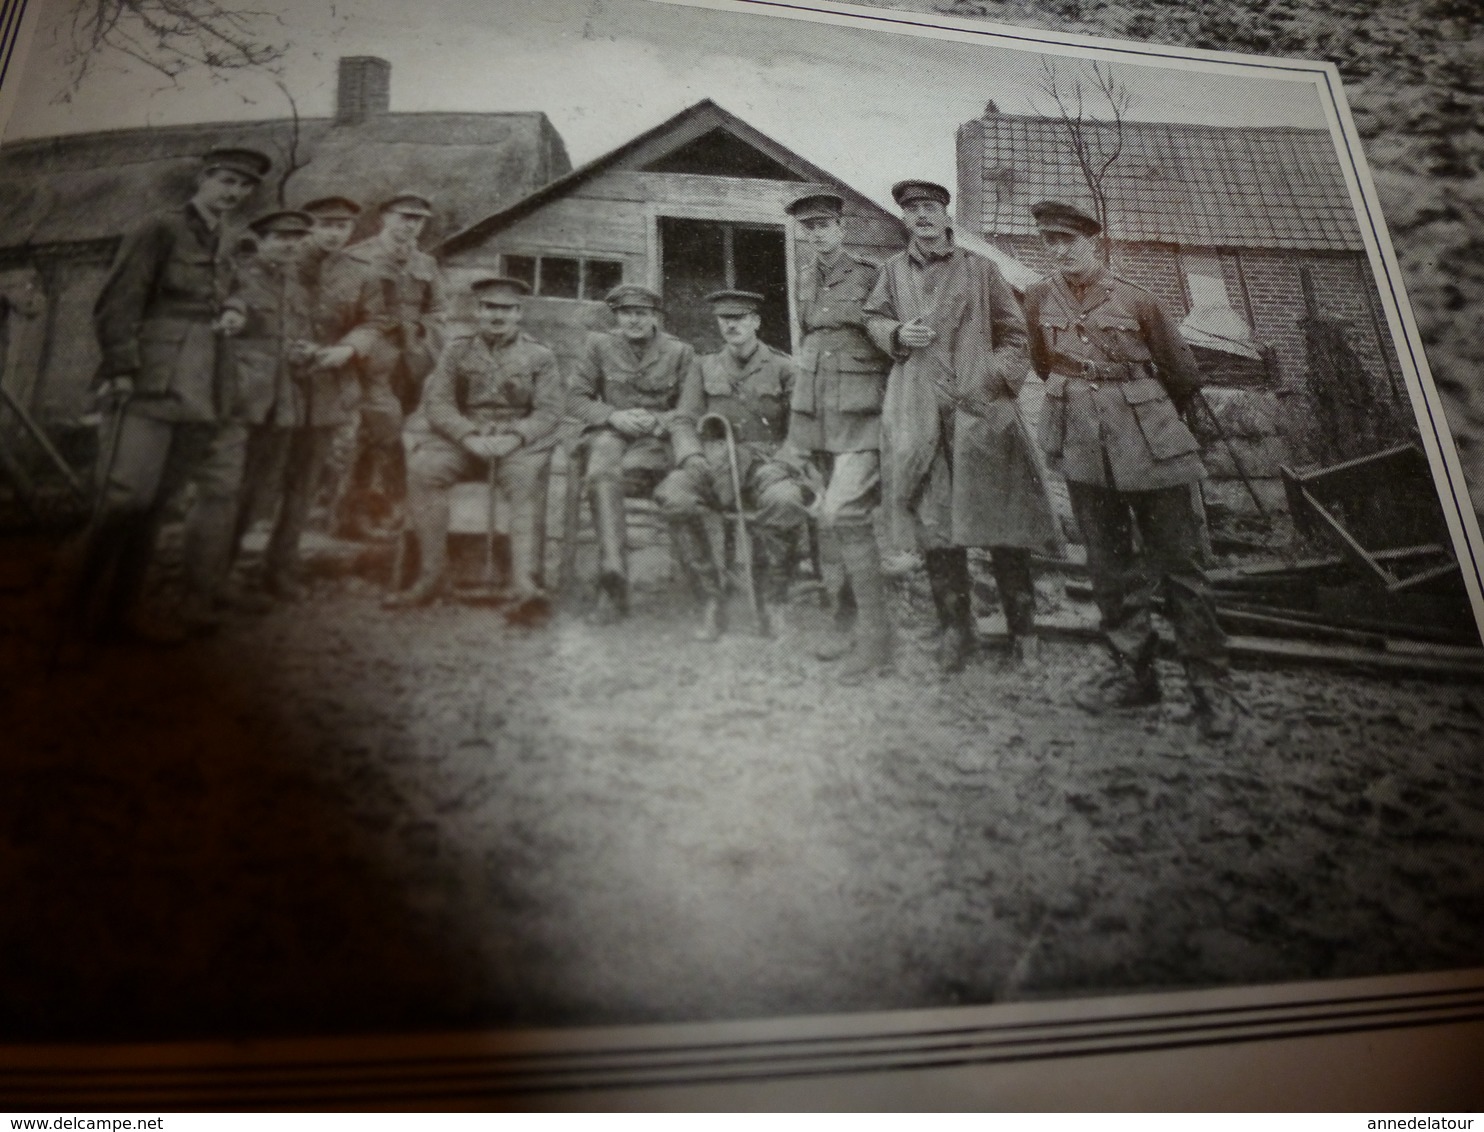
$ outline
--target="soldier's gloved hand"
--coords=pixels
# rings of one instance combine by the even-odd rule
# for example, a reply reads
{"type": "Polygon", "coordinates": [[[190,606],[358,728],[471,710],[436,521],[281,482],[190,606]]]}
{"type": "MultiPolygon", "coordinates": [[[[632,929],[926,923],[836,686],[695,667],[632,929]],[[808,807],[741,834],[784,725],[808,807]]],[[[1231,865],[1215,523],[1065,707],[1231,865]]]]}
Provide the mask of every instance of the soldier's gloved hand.
{"type": "Polygon", "coordinates": [[[917,318],[912,321],[901,325],[897,331],[897,339],[901,346],[909,350],[921,349],[931,345],[936,336],[936,332],[917,318]]]}
{"type": "Polygon", "coordinates": [[[478,459],[486,461],[497,459],[513,451],[513,447],[509,449],[502,448],[501,442],[510,438],[473,434],[463,439],[462,444],[466,451],[478,459]]]}
{"type": "Polygon", "coordinates": [[[130,373],[116,375],[99,385],[94,394],[94,398],[99,407],[107,408],[128,400],[133,395],[135,388],[134,375],[130,373]]]}
{"type": "Polygon", "coordinates": [[[609,417],[608,424],[623,435],[632,438],[636,438],[652,434],[658,422],[652,413],[643,409],[634,408],[617,410],[609,417]]]}
{"type": "Polygon", "coordinates": [[[310,361],[317,354],[317,348],[311,343],[301,340],[295,340],[288,345],[286,352],[287,359],[291,365],[301,366],[310,361]]]}
{"type": "Polygon", "coordinates": [[[338,345],[319,348],[315,353],[312,369],[331,370],[340,368],[350,363],[355,356],[354,348],[349,345],[338,345]]]}
{"type": "Polygon", "coordinates": [[[246,325],[246,317],[242,311],[235,309],[228,309],[221,314],[216,321],[215,328],[218,333],[226,337],[234,337],[241,334],[246,325]]]}

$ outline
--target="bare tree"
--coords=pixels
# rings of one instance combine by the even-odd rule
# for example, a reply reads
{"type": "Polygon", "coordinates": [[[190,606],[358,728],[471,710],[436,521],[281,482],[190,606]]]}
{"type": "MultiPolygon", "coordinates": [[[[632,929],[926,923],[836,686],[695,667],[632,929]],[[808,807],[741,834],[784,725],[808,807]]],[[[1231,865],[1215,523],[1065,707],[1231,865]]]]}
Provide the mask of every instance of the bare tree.
{"type": "Polygon", "coordinates": [[[114,53],[141,63],[173,83],[192,69],[205,69],[216,75],[275,66],[283,61],[290,46],[281,20],[275,13],[223,5],[215,0],[75,0],[70,21],[58,31],[68,75],[60,100],[69,101],[99,61],[114,53]]]}
{"type": "Polygon", "coordinates": [[[1131,94],[1123,83],[1115,78],[1111,64],[1094,61],[1082,64],[1070,80],[1062,76],[1053,60],[1043,56],[1038,89],[1052,104],[1065,129],[1067,143],[1074,156],[1092,200],[1095,216],[1102,228],[1099,246],[1104,263],[1108,262],[1111,252],[1108,218],[1107,177],[1124,150],[1123,124],[1131,103],[1131,94]]]}
{"type": "MultiPolygon", "coordinates": [[[[226,6],[216,0],[75,0],[71,20],[59,32],[67,76],[57,100],[69,102],[99,62],[111,55],[142,65],[176,86],[189,72],[202,71],[220,83],[260,75],[273,84],[289,109],[285,140],[274,142],[279,155],[275,200],[283,207],[289,180],[311,161],[304,152],[302,118],[297,100],[286,80],[287,56],[293,45],[282,18],[273,12],[226,6]]],[[[259,98],[239,92],[244,103],[257,106],[259,98]]],[[[346,21],[331,5],[330,13],[339,25],[346,21]]]]}

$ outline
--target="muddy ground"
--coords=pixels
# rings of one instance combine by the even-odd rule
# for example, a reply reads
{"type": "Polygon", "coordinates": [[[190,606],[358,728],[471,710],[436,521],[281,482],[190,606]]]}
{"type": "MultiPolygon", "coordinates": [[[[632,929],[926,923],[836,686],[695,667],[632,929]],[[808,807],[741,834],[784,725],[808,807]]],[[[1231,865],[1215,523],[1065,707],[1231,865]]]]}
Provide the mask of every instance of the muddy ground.
{"type": "Polygon", "coordinates": [[[1069,703],[1067,689],[1102,661],[1088,644],[1051,642],[1043,665],[1015,671],[988,650],[963,676],[938,678],[920,633],[927,610],[916,578],[898,581],[899,673],[847,691],[799,647],[822,617],[807,600],[790,608],[774,641],[738,633],[704,646],[673,591],[647,591],[628,625],[597,630],[566,614],[543,632],[509,630],[493,610],[449,604],[418,612],[383,612],[377,586],[358,577],[318,580],[308,602],[232,623],[218,636],[172,652],[108,649],[46,678],[45,546],[8,539],[0,588],[3,741],[0,787],[0,1038],[97,1038],[692,1019],[988,1002],[1030,997],[1374,974],[1484,964],[1484,689],[1312,671],[1239,672],[1247,713],[1234,740],[1204,743],[1187,722],[1179,670],[1165,666],[1168,704],[1141,716],[1094,721],[1069,703]]]}

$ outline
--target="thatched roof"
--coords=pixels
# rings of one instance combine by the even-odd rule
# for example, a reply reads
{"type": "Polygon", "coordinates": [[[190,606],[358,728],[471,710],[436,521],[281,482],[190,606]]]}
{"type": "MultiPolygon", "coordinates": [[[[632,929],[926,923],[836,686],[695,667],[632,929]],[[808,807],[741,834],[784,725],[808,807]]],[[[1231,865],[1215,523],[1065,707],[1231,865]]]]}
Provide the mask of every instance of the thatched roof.
{"type": "MultiPolygon", "coordinates": [[[[543,113],[385,113],[354,124],[336,124],[326,117],[302,121],[300,148],[311,160],[287,184],[289,204],[330,193],[349,195],[369,204],[408,187],[429,196],[437,206],[430,238],[452,232],[515,201],[571,170],[564,143],[543,113]]],[[[215,144],[247,145],[274,155],[281,169],[292,131],[288,120],[216,123],[92,133],[22,141],[0,148],[0,248],[113,239],[151,212],[176,204],[190,194],[198,155],[215,144]]],[[[274,189],[266,184],[251,207],[270,207],[274,189]]]]}

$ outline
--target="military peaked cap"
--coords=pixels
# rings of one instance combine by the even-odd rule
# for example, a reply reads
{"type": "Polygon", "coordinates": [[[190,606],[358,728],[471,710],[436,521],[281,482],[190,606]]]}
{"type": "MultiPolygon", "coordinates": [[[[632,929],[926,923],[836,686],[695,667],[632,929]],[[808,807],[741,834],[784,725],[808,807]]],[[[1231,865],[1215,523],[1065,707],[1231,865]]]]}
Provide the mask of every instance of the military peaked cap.
{"type": "Polygon", "coordinates": [[[411,192],[402,192],[390,197],[380,205],[379,211],[383,213],[395,211],[407,215],[432,216],[433,206],[429,199],[419,194],[411,192]]]}
{"type": "Polygon", "coordinates": [[[248,227],[259,236],[276,233],[306,236],[312,228],[313,218],[304,211],[294,210],[276,210],[261,215],[250,221],[248,227]]]}
{"type": "Polygon", "coordinates": [[[524,280],[512,277],[499,275],[485,275],[475,278],[470,284],[470,291],[477,297],[484,301],[494,302],[500,299],[516,299],[530,294],[531,288],[524,280]]]}
{"type": "Polygon", "coordinates": [[[662,308],[661,296],[652,289],[638,284],[624,283],[613,288],[605,298],[606,305],[615,310],[631,307],[651,308],[657,310],[662,308]]]}
{"type": "Polygon", "coordinates": [[[272,168],[272,159],[259,151],[243,147],[216,147],[203,154],[203,167],[205,171],[225,169],[260,182],[272,168]]]}
{"type": "Polygon", "coordinates": [[[1101,226],[1097,220],[1072,205],[1056,201],[1042,201],[1032,206],[1031,212],[1039,229],[1043,231],[1060,232],[1074,235],[1095,236],[1101,232],[1101,226]]]}
{"type": "Polygon", "coordinates": [[[948,189],[936,183],[920,180],[903,180],[892,186],[892,195],[899,207],[904,207],[911,202],[919,200],[933,200],[946,208],[950,202],[951,195],[948,189]]]}
{"type": "Polygon", "coordinates": [[[820,218],[840,219],[844,210],[844,199],[834,193],[814,193],[797,198],[785,207],[785,211],[799,221],[820,218]]]}
{"type": "Polygon", "coordinates": [[[741,315],[757,313],[765,300],[763,295],[755,292],[739,290],[720,290],[705,296],[705,300],[713,305],[714,312],[718,315],[741,315]]]}
{"type": "Polygon", "coordinates": [[[339,196],[328,196],[306,202],[300,206],[300,210],[313,216],[318,219],[333,220],[353,220],[362,212],[361,206],[356,202],[348,198],[339,196]]]}

